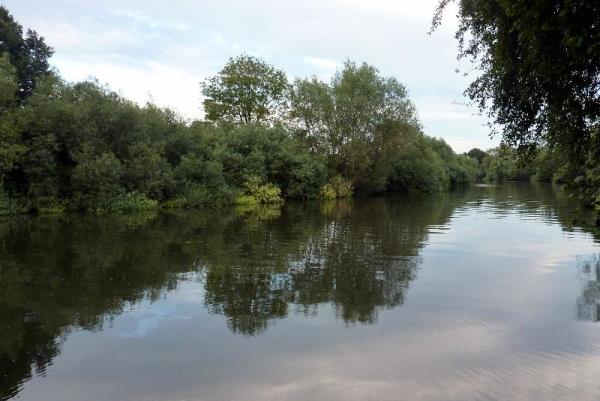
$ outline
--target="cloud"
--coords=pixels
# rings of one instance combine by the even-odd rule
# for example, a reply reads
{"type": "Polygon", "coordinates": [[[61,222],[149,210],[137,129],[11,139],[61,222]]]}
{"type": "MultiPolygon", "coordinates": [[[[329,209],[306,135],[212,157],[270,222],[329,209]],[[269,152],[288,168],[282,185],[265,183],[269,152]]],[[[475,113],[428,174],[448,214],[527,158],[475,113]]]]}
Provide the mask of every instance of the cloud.
{"type": "Polygon", "coordinates": [[[189,29],[187,25],[183,23],[171,23],[163,21],[158,18],[145,13],[140,10],[130,9],[118,9],[120,8],[109,11],[114,15],[120,17],[124,17],[134,22],[139,25],[145,26],[149,28],[156,29],[185,30],[189,29]]]}
{"type": "Polygon", "coordinates": [[[196,76],[165,64],[152,62],[147,64],[144,69],[116,63],[86,63],[67,59],[58,61],[62,71],[68,76],[77,81],[93,78],[97,79],[102,83],[109,83],[111,88],[125,97],[142,104],[151,101],[161,106],[171,108],[181,113],[184,117],[190,119],[202,117],[199,87],[196,76]]]}
{"type": "Polygon", "coordinates": [[[303,58],[303,62],[308,65],[311,66],[314,72],[311,75],[317,76],[320,80],[327,81],[331,78],[339,67],[338,63],[334,60],[327,58],[315,57],[311,57],[307,56],[303,58]]]}
{"type": "Polygon", "coordinates": [[[458,65],[453,32],[456,28],[455,5],[450,5],[441,28],[432,35],[427,35],[437,0],[427,0],[411,3],[388,0],[333,0],[294,2],[271,0],[244,1],[240,0],[175,0],[168,2],[153,0],[106,0],[95,2],[84,0],[55,0],[52,7],[40,7],[22,0],[5,0],[5,4],[20,22],[39,31],[57,51],[54,62],[68,80],[77,80],[83,75],[94,75],[126,94],[151,92],[159,104],[170,104],[184,114],[197,116],[198,100],[190,94],[197,91],[197,83],[220,69],[228,58],[244,52],[258,56],[287,72],[290,77],[315,75],[322,79],[328,79],[344,59],[373,64],[386,76],[395,76],[407,86],[418,107],[427,133],[443,137],[451,144],[475,144],[481,148],[489,148],[495,143],[489,140],[480,118],[462,110],[448,106],[453,101],[465,101],[462,92],[468,83],[466,78],[453,72],[458,65]],[[80,72],[74,66],[80,62],[86,70],[80,72]],[[151,71],[158,65],[164,66],[159,73],[151,71]],[[433,99],[438,103],[428,103],[426,99],[433,99]],[[185,85],[182,79],[191,79],[185,85]]]}

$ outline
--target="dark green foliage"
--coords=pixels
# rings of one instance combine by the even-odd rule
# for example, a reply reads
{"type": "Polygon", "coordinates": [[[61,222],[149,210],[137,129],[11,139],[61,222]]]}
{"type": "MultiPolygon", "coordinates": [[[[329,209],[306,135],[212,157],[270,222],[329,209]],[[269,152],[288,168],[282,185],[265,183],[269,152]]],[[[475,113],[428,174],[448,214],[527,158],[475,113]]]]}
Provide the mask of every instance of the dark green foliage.
{"type": "Polygon", "coordinates": [[[326,156],[330,175],[341,175],[347,177],[356,188],[374,191],[384,190],[390,169],[391,159],[404,146],[410,145],[411,137],[422,135],[414,106],[408,97],[406,89],[394,78],[382,77],[376,68],[367,64],[358,65],[347,60],[342,70],[338,71],[329,84],[314,79],[308,80],[296,80],[290,92],[290,108],[288,124],[295,136],[299,139],[316,154],[326,156]]]}
{"type": "Polygon", "coordinates": [[[54,213],[70,210],[106,212],[149,211],[160,207],[203,207],[239,203],[269,203],[289,198],[346,197],[356,191],[373,192],[396,190],[433,192],[468,184],[476,175],[470,158],[456,155],[443,141],[425,136],[405,87],[394,78],[382,77],[374,66],[347,61],[329,84],[315,80],[297,80],[290,88],[285,74],[259,59],[244,55],[231,59],[218,75],[205,81],[202,86],[207,121],[185,122],[172,111],[149,104],[141,107],[93,81],[71,84],[48,72],[47,59],[52,52],[33,31],[23,37],[21,28],[4,9],[0,10],[0,85],[0,214],[24,211],[54,213]]]}
{"type": "Polygon", "coordinates": [[[478,163],[481,163],[483,159],[486,155],[486,152],[480,149],[476,148],[473,148],[467,152],[466,155],[478,161],[478,163]]]}
{"type": "Polygon", "coordinates": [[[111,203],[123,193],[121,182],[123,171],[122,163],[118,160],[112,152],[107,152],[100,155],[95,155],[90,151],[80,156],[77,165],[74,169],[73,174],[73,185],[75,189],[74,200],[75,204],[80,208],[86,210],[105,209],[109,209],[111,203]]]}
{"type": "Polygon", "coordinates": [[[416,147],[409,150],[394,164],[389,184],[389,189],[397,191],[401,191],[412,192],[416,191],[423,192],[437,192],[445,189],[448,185],[447,178],[444,171],[442,160],[436,152],[425,147],[416,147]]]}
{"type": "MultiPolygon", "coordinates": [[[[539,1],[519,0],[510,1],[496,0],[458,0],[459,27],[456,33],[460,46],[459,57],[469,59],[476,64],[478,72],[466,92],[482,109],[487,110],[498,126],[502,127],[503,140],[508,145],[526,153],[538,146],[547,147],[554,153],[561,155],[561,178],[574,195],[591,204],[597,204],[600,194],[600,139],[598,133],[600,116],[600,1],[558,0],[539,1]]],[[[433,22],[434,29],[440,24],[443,10],[451,0],[441,0],[433,22]]],[[[547,158],[539,174],[540,178],[549,180],[552,162],[547,158]]]]}
{"type": "Polygon", "coordinates": [[[529,157],[525,157],[516,149],[505,146],[501,146],[496,148],[488,150],[480,165],[482,177],[482,179],[489,181],[526,181],[530,180],[565,184],[565,179],[570,173],[568,170],[569,164],[563,160],[565,158],[547,147],[543,147],[538,149],[535,154],[530,154],[529,157]]]}
{"type": "Polygon", "coordinates": [[[0,6],[0,55],[8,54],[11,64],[14,66],[17,79],[16,97],[23,103],[28,97],[32,95],[38,79],[50,73],[49,68],[49,59],[53,52],[52,48],[46,45],[43,37],[39,36],[34,30],[28,30],[24,36],[22,26],[16,22],[5,7],[0,6]]]}

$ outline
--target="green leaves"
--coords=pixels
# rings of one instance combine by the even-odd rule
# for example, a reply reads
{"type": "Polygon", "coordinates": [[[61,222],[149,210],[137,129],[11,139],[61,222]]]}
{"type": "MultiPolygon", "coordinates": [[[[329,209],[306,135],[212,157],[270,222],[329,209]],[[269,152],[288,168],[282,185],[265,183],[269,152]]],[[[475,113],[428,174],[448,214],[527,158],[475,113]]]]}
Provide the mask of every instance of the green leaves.
{"type": "Polygon", "coordinates": [[[246,55],[241,55],[235,58],[231,58],[222,70],[217,75],[207,79],[202,84],[202,93],[206,98],[203,103],[207,119],[213,121],[228,121],[245,124],[252,123],[271,122],[275,120],[282,110],[288,85],[285,73],[267,64],[260,59],[246,55]]]}
{"type": "MultiPolygon", "coordinates": [[[[581,168],[594,169],[600,161],[597,152],[599,142],[596,134],[600,121],[600,3],[596,1],[569,1],[551,0],[547,1],[507,0],[458,0],[460,26],[456,34],[461,48],[459,56],[471,59],[481,73],[467,88],[466,93],[490,115],[501,129],[504,143],[515,148],[524,148],[547,145],[564,158],[567,166],[561,169],[560,179],[573,182],[569,187],[591,203],[595,200],[590,194],[596,185],[590,175],[580,175],[581,168]]],[[[432,25],[434,29],[439,25],[442,12],[450,1],[444,0],[439,3],[432,25]]]]}
{"type": "Polygon", "coordinates": [[[23,29],[21,25],[16,22],[5,7],[0,6],[0,54],[7,53],[11,63],[14,67],[16,76],[17,88],[16,95],[22,104],[33,94],[38,79],[50,73],[49,59],[53,53],[52,48],[46,45],[43,37],[39,36],[34,30],[28,30],[23,36],[23,29]]]}

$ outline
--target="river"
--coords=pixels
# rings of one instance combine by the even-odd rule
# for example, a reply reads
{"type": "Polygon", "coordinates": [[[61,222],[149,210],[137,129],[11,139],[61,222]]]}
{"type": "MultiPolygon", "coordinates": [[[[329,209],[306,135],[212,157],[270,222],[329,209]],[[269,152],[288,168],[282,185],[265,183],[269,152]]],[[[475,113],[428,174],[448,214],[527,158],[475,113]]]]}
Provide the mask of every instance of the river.
{"type": "Polygon", "coordinates": [[[308,202],[250,209],[156,213],[115,216],[12,217],[0,222],[0,400],[47,401],[379,400],[441,401],[456,400],[600,400],[600,248],[590,231],[572,225],[568,202],[548,185],[512,184],[498,186],[481,186],[447,194],[414,196],[398,195],[325,202],[308,202]]]}

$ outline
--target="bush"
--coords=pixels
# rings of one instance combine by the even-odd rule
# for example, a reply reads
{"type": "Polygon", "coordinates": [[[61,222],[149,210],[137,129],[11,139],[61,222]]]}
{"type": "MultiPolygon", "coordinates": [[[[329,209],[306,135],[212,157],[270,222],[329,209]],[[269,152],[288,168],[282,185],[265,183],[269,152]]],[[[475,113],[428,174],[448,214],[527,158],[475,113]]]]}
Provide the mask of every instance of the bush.
{"type": "Polygon", "coordinates": [[[232,194],[228,187],[209,187],[202,184],[193,184],[184,194],[178,195],[180,196],[170,203],[170,205],[188,208],[196,208],[222,206],[223,205],[232,203],[232,194]]]}
{"type": "Polygon", "coordinates": [[[421,154],[413,151],[400,158],[394,165],[388,186],[388,190],[410,192],[424,192],[429,193],[442,191],[449,186],[447,177],[443,167],[443,162],[438,154],[429,149],[425,149],[421,154]]]}
{"type": "Polygon", "coordinates": [[[329,183],[322,186],[319,192],[320,197],[324,199],[330,199],[343,198],[352,196],[353,192],[353,187],[352,183],[348,180],[339,175],[332,177],[329,183]]]}
{"type": "Polygon", "coordinates": [[[114,212],[131,212],[146,211],[155,210],[158,206],[158,201],[150,199],[143,194],[136,192],[131,192],[122,197],[119,198],[111,203],[107,211],[114,212]]]}
{"type": "Polygon", "coordinates": [[[61,201],[55,198],[48,198],[37,207],[37,212],[41,214],[60,214],[64,213],[67,208],[68,203],[65,201],[61,201]]]}
{"type": "Polygon", "coordinates": [[[278,187],[271,183],[263,184],[261,179],[257,177],[252,177],[244,183],[244,191],[235,198],[235,203],[240,205],[264,204],[269,203],[277,203],[282,202],[281,191],[278,187]]]}
{"type": "Polygon", "coordinates": [[[118,199],[120,195],[124,192],[120,185],[123,168],[121,163],[112,152],[106,152],[98,156],[94,155],[89,148],[78,157],[79,163],[74,170],[73,177],[74,186],[76,193],[76,207],[83,210],[110,209],[112,202],[118,199]]]}
{"type": "Polygon", "coordinates": [[[342,176],[338,175],[331,180],[331,184],[336,192],[338,198],[350,197],[353,193],[353,187],[352,183],[348,180],[344,179],[342,176]]]}
{"type": "Polygon", "coordinates": [[[0,216],[7,215],[11,215],[16,214],[20,212],[18,205],[11,198],[6,195],[4,191],[0,187],[0,216]]]}
{"type": "Polygon", "coordinates": [[[329,200],[337,198],[337,194],[332,184],[326,184],[321,187],[321,188],[319,192],[319,196],[323,199],[329,200]]]}

